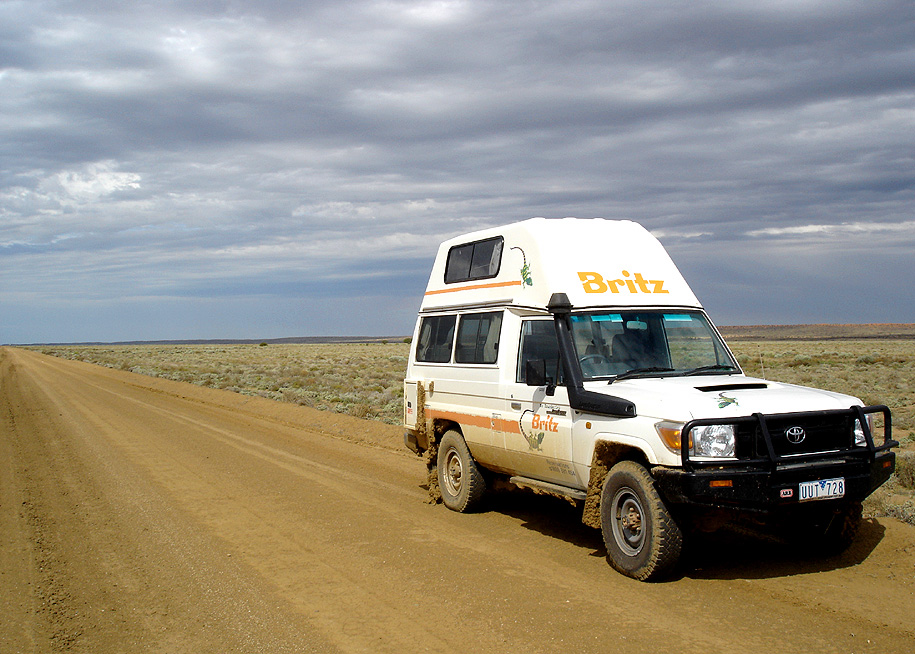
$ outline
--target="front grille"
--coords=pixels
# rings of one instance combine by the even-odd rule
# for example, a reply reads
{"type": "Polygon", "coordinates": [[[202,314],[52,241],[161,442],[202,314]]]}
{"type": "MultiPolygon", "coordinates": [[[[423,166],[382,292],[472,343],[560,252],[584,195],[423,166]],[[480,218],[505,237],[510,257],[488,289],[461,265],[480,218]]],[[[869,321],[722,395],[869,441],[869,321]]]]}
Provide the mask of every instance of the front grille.
{"type": "Polygon", "coordinates": [[[781,414],[756,414],[744,417],[699,419],[687,422],[681,431],[688,434],[695,427],[706,425],[733,424],[735,429],[736,440],[735,457],[727,460],[706,458],[697,460],[690,455],[691,439],[681,439],[681,454],[684,468],[688,470],[699,468],[723,468],[747,466],[762,466],[773,469],[777,466],[795,467],[805,463],[820,463],[833,460],[874,460],[876,454],[898,445],[892,438],[891,413],[885,405],[845,409],[781,414]],[[867,431],[866,414],[882,414],[882,443],[875,442],[874,435],[867,431]],[[855,445],[855,425],[860,420],[865,425],[866,443],[855,445]]]}
{"type": "Polygon", "coordinates": [[[826,413],[819,415],[806,415],[802,417],[787,415],[771,416],[738,425],[737,432],[737,458],[767,457],[768,453],[763,428],[767,430],[776,456],[781,457],[844,450],[853,446],[855,417],[847,413],[826,413]]]}

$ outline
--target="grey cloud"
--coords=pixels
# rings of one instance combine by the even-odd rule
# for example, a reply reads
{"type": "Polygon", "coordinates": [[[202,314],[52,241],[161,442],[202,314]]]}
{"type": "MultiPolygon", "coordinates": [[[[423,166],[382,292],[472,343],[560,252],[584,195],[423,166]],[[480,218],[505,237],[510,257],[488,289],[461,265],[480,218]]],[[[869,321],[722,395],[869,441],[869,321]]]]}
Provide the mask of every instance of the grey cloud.
{"type": "MultiPolygon", "coordinates": [[[[28,301],[61,302],[91,330],[93,310],[79,296],[114,307],[125,298],[155,298],[180,323],[186,297],[246,298],[272,317],[268,297],[351,295],[383,278],[384,293],[412,307],[439,241],[463,231],[539,215],[636,219],[658,233],[697,290],[730,322],[912,320],[914,307],[867,281],[895,271],[912,282],[910,222],[915,179],[911,133],[915,133],[915,7],[909,2],[433,2],[211,2],[37,2],[0,4],[0,296],[21,303],[22,315],[41,315],[28,301]],[[820,290],[779,288],[788,302],[765,302],[774,280],[807,267],[820,290]],[[877,288],[863,303],[834,309],[849,289],[877,288]]],[[[32,323],[4,324],[0,340],[27,340],[32,323]]],[[[347,330],[330,315],[324,333],[347,330]]],[[[372,330],[374,317],[364,315],[362,330],[372,330]]],[[[406,333],[413,318],[399,318],[406,333]]]]}

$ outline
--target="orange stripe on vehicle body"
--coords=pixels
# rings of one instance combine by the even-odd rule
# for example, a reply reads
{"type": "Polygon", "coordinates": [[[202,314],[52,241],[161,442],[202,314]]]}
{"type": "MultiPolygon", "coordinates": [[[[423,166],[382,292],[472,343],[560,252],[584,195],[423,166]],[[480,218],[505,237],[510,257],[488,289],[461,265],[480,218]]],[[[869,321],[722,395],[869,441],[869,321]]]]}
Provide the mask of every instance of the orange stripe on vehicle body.
{"type": "Polygon", "coordinates": [[[518,422],[513,420],[508,420],[500,418],[495,420],[491,417],[431,409],[427,409],[426,414],[433,419],[441,419],[450,420],[462,425],[471,426],[486,429],[490,429],[495,428],[503,432],[514,433],[521,433],[520,427],[518,422]]]}
{"type": "Polygon", "coordinates": [[[523,282],[519,281],[514,281],[498,283],[483,284],[444,289],[428,291],[424,294],[427,296],[468,290],[475,290],[491,288],[496,288],[514,286],[521,286],[523,282]]]}

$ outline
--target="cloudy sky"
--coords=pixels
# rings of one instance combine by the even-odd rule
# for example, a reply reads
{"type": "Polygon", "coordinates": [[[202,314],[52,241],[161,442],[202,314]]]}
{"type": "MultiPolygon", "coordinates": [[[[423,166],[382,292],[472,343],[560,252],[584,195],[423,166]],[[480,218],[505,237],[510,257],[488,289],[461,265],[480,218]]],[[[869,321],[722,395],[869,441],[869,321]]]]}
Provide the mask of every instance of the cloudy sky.
{"type": "Polygon", "coordinates": [[[533,1],[156,0],[151,2],[0,0],[0,343],[202,338],[264,338],[311,335],[404,335],[410,332],[438,242],[462,232],[537,216],[601,217],[638,220],[660,238],[717,324],[915,322],[915,4],[911,0],[533,1]]]}

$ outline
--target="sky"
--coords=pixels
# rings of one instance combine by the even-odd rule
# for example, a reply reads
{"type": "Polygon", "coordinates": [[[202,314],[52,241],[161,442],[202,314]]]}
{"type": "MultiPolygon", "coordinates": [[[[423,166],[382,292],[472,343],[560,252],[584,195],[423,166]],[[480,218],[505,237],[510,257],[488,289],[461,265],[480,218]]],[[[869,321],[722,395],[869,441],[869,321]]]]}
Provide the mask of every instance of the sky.
{"type": "Polygon", "coordinates": [[[462,233],[539,216],[637,220],[660,239],[717,325],[915,322],[915,4],[910,0],[424,1],[157,0],[153,2],[0,0],[0,343],[409,335],[439,242],[462,233]]]}

